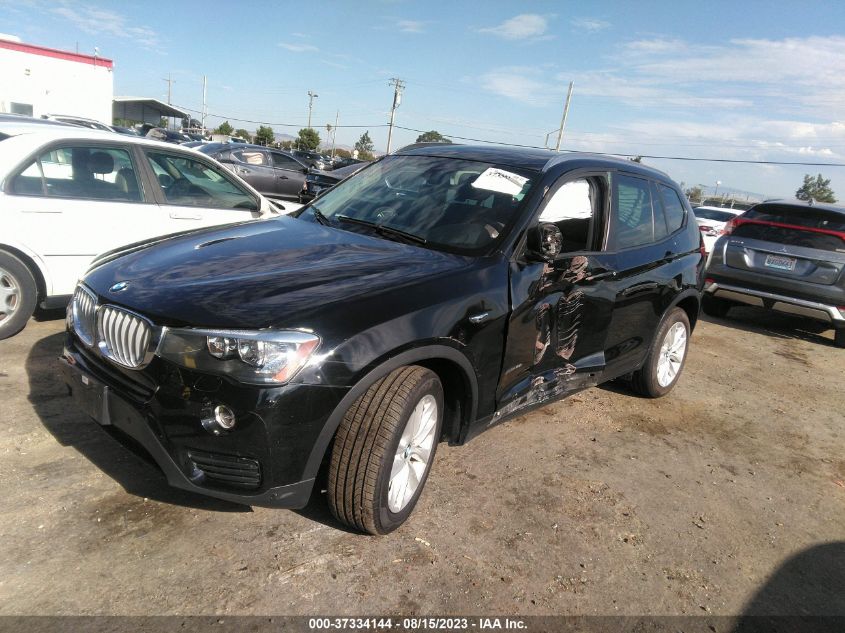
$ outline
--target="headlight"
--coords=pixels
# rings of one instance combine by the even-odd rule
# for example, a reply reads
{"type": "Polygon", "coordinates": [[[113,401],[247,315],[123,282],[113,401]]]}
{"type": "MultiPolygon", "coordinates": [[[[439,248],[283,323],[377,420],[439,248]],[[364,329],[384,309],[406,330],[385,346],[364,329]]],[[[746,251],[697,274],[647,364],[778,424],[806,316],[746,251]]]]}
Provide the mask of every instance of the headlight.
{"type": "Polygon", "coordinates": [[[311,333],[296,331],[175,329],[167,329],[156,353],[162,358],[187,368],[231,377],[238,381],[255,384],[282,384],[288,382],[307,362],[319,344],[319,337],[311,333]]]}

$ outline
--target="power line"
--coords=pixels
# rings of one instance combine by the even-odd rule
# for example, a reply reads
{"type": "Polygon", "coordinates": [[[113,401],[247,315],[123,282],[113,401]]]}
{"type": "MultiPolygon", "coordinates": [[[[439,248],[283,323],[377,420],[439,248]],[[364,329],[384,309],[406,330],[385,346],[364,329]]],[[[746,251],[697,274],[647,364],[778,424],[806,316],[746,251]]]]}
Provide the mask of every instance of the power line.
{"type": "MultiPolygon", "coordinates": [[[[754,164],[800,166],[845,167],[845,163],[784,161],[773,161],[719,158],[710,158],[632,154],[575,150],[564,150],[559,151],[571,153],[587,153],[605,156],[619,156],[629,158],[639,157],[653,159],[689,161],[698,162],[711,162],[741,164],[754,164]]],[[[532,145],[509,143],[464,137],[448,134],[444,135],[450,138],[467,141],[543,150],[548,148],[532,145]]],[[[396,125],[395,128],[420,133],[425,131],[396,125]]]]}
{"type": "MultiPolygon", "coordinates": [[[[226,120],[231,120],[244,123],[248,123],[278,127],[306,127],[301,123],[283,123],[253,120],[213,113],[207,113],[207,116],[213,117],[226,120]]],[[[339,125],[338,128],[373,128],[388,127],[388,124],[378,124],[374,125],[339,125]]],[[[201,111],[178,105],[174,105],[174,107],[190,112],[197,113],[201,113],[201,111]]]]}

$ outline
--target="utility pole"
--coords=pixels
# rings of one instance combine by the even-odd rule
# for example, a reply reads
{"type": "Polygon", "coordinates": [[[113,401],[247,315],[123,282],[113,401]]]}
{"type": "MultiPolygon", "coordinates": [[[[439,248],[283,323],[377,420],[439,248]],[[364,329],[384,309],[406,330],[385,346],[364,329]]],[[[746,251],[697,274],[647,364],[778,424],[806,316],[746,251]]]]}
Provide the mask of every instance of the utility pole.
{"type": "Polygon", "coordinates": [[[337,128],[339,117],[339,109],[336,113],[336,117],[335,124],[333,132],[332,141],[332,146],[331,157],[334,158],[335,156],[335,147],[337,128]]]}
{"type": "Polygon", "coordinates": [[[207,77],[203,75],[203,96],[201,117],[201,121],[202,133],[204,134],[206,130],[207,104],[207,77]]]}
{"type": "Polygon", "coordinates": [[[560,147],[568,114],[574,85],[574,82],[570,81],[568,91],[563,111],[560,129],[558,131],[558,136],[555,148],[556,151],[560,151],[560,147]]]}
{"type": "Polygon", "coordinates": [[[311,121],[313,105],[313,100],[319,96],[319,95],[309,90],[307,93],[309,97],[309,103],[308,124],[307,126],[310,130],[311,126],[311,121]]]}
{"type": "MultiPolygon", "coordinates": [[[[167,102],[169,106],[171,104],[172,86],[173,81],[171,77],[171,73],[169,73],[167,78],[162,80],[168,83],[168,87],[167,102]]],[[[170,117],[167,117],[168,124],[167,125],[168,129],[170,126],[170,117]]]]}
{"type": "Polygon", "coordinates": [[[395,113],[396,108],[400,105],[401,101],[402,90],[405,88],[405,82],[397,78],[392,78],[388,84],[394,86],[394,98],[391,112],[387,144],[386,153],[390,155],[391,148],[392,134],[394,125],[395,113]]]}

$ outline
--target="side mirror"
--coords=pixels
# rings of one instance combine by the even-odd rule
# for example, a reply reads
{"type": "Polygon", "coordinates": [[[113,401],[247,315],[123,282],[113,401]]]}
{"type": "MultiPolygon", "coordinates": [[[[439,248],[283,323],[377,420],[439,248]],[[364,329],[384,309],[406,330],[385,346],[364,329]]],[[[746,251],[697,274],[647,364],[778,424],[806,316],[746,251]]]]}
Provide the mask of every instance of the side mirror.
{"type": "Polygon", "coordinates": [[[563,236],[560,230],[555,224],[547,223],[542,223],[529,229],[526,238],[526,254],[532,261],[552,262],[562,251],[563,236]]]}

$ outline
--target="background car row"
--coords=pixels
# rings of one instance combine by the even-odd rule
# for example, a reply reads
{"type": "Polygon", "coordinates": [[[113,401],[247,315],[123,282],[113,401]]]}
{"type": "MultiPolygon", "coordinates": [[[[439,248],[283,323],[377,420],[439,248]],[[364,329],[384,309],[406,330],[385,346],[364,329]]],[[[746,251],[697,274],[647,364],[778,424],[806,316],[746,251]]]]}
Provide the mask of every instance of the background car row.
{"type": "Polygon", "coordinates": [[[44,308],[64,306],[81,274],[97,255],[115,248],[150,238],[203,227],[275,216],[286,208],[270,201],[232,171],[194,150],[143,138],[37,120],[18,120],[0,120],[0,208],[3,218],[3,230],[0,236],[0,338],[11,336],[23,328],[38,304],[44,308]]]}

